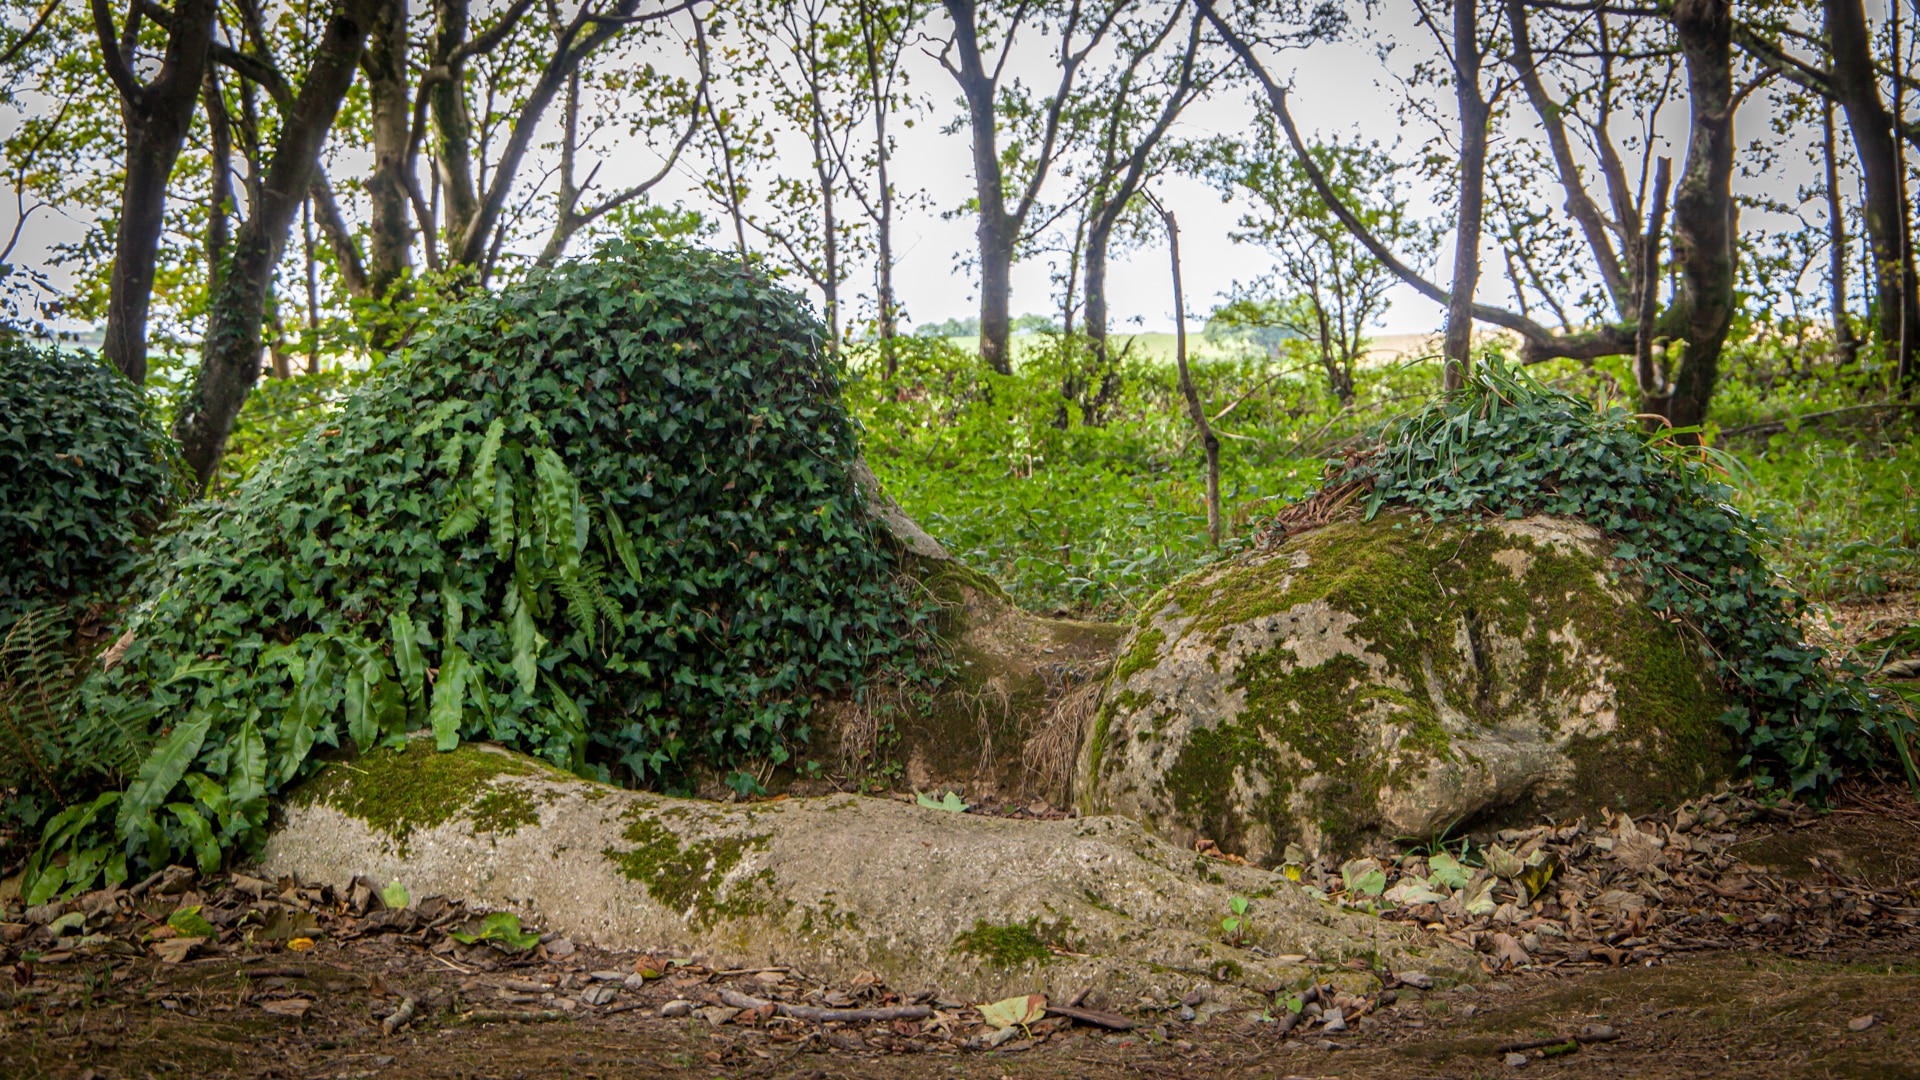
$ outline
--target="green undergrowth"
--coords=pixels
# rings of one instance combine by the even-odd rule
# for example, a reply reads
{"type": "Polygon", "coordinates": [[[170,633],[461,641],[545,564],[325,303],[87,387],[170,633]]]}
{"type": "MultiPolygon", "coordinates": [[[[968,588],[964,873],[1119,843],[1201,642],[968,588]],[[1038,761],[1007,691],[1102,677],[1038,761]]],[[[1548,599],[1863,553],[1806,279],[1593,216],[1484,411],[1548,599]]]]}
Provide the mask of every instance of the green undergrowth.
{"type": "Polygon", "coordinates": [[[1393,504],[1439,519],[1555,514],[1583,519],[1605,531],[1617,557],[1640,572],[1653,610],[1697,627],[1717,654],[1719,677],[1735,703],[1721,716],[1744,753],[1741,763],[1766,780],[1781,780],[1794,792],[1822,790],[1839,778],[1844,763],[1870,760],[1881,725],[1904,723],[1872,696],[1856,672],[1805,641],[1799,625],[1804,600],[1772,572],[1763,556],[1773,538],[1764,524],[1736,507],[1715,455],[1646,429],[1620,405],[1599,408],[1494,361],[1478,367],[1466,387],[1386,427],[1374,454],[1353,473],[1373,483],[1369,513],[1393,504]]]}
{"type": "Polygon", "coordinates": [[[733,836],[683,842],[677,834],[659,821],[655,810],[637,806],[628,812],[629,823],[622,835],[633,847],[623,850],[609,848],[602,853],[627,878],[643,885],[652,899],[673,910],[688,915],[707,926],[722,918],[745,918],[764,910],[767,900],[758,886],[772,878],[770,869],[734,882],[728,880],[748,852],[767,848],[768,836],[733,836]]]}
{"type": "Polygon", "coordinates": [[[978,956],[992,966],[1006,968],[1032,963],[1044,965],[1053,961],[1055,947],[1065,948],[1072,923],[1071,919],[1044,924],[1036,916],[1023,923],[993,924],[978,918],[971,929],[956,936],[952,951],[978,956]]]}

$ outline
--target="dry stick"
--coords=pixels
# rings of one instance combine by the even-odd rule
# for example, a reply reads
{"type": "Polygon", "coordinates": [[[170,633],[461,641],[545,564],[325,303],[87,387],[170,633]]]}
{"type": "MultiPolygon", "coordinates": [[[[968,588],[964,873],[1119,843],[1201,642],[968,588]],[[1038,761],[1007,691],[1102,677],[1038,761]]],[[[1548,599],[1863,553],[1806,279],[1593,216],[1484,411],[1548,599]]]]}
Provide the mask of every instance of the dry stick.
{"type": "Polygon", "coordinates": [[[1920,408],[1920,402],[1880,402],[1863,404],[1804,414],[1792,417],[1758,422],[1740,427],[1723,430],[1720,434],[1722,438],[1741,435],[1784,430],[1790,422],[1802,424],[1861,411],[1876,411],[1920,408]]]}
{"type": "Polygon", "coordinates": [[[1207,458],[1206,497],[1209,535],[1213,546],[1218,547],[1221,539],[1221,524],[1219,486],[1219,442],[1211,427],[1192,381],[1187,356],[1184,301],[1178,240],[1178,228],[1174,215],[1149,192],[1142,191],[1142,195],[1158,213],[1166,226],[1170,249],[1176,322],[1176,357],[1181,389],[1190,415],[1200,434],[1207,458]]]}
{"type": "Polygon", "coordinates": [[[1655,307],[1659,277],[1659,253],[1667,206],[1667,199],[1670,180],[1670,159],[1664,156],[1658,158],[1654,185],[1654,204],[1646,236],[1642,262],[1642,282],[1638,301],[1635,370],[1643,404],[1664,388],[1665,379],[1656,376],[1652,358],[1655,307]]]}
{"type": "Polygon", "coordinates": [[[771,1006],[777,1015],[805,1021],[818,1022],[838,1021],[859,1022],[922,1019],[932,1015],[932,1008],[924,1005],[853,1009],[841,1009],[798,1006],[757,998],[729,988],[720,988],[719,997],[728,1006],[745,1010],[771,1006]]]}

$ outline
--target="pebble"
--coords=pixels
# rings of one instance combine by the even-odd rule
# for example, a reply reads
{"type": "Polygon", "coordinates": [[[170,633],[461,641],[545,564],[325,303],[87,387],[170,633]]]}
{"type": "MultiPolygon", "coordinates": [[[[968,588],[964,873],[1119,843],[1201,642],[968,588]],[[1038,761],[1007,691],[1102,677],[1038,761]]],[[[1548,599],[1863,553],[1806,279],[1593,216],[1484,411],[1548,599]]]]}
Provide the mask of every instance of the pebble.
{"type": "Polygon", "coordinates": [[[624,975],[623,984],[628,990],[638,990],[644,987],[647,980],[642,974],[636,973],[624,975]]]}
{"type": "Polygon", "coordinates": [[[1335,1009],[1327,1017],[1323,1025],[1323,1031],[1330,1033],[1345,1032],[1348,1026],[1341,1012],[1335,1009]]]}
{"type": "Polygon", "coordinates": [[[1195,1010],[1191,1007],[1183,1004],[1179,1009],[1178,1016],[1182,1022],[1190,1022],[1194,1020],[1196,1016],[1195,1010]]]}
{"type": "Polygon", "coordinates": [[[1876,1017],[1870,1014],[1852,1018],[1848,1024],[1849,1031],[1860,1032],[1865,1031],[1872,1027],[1876,1021],[1876,1017]]]}
{"type": "Polygon", "coordinates": [[[1607,1041],[1616,1037],[1615,1029],[1606,1024],[1588,1024],[1583,1027],[1580,1036],[1583,1040],[1596,1041],[1607,1041]]]}
{"type": "Polygon", "coordinates": [[[628,977],[628,973],[615,970],[595,970],[588,975],[590,979],[597,982],[621,982],[628,977]]]}
{"type": "Polygon", "coordinates": [[[1518,1068],[1523,1067],[1528,1064],[1529,1059],[1526,1054],[1517,1052],[1511,1052],[1506,1055],[1504,1060],[1507,1067],[1518,1068]]]}
{"type": "Polygon", "coordinates": [[[660,1016],[664,1018],[680,1018],[690,1016],[694,1007],[692,1002],[684,999],[677,999],[666,1003],[660,1008],[660,1016]]]}
{"type": "Polygon", "coordinates": [[[547,943],[545,947],[549,958],[560,959],[572,956],[576,951],[576,947],[570,939],[562,937],[547,943]]]}
{"type": "Polygon", "coordinates": [[[1424,973],[1418,972],[1402,972],[1397,975],[1398,981],[1403,985],[1422,990],[1432,989],[1435,983],[1432,977],[1424,973]]]}
{"type": "Polygon", "coordinates": [[[589,988],[582,993],[581,1000],[591,1006],[603,1006],[615,1000],[619,994],[619,990],[617,986],[605,983],[600,983],[589,988]]]}

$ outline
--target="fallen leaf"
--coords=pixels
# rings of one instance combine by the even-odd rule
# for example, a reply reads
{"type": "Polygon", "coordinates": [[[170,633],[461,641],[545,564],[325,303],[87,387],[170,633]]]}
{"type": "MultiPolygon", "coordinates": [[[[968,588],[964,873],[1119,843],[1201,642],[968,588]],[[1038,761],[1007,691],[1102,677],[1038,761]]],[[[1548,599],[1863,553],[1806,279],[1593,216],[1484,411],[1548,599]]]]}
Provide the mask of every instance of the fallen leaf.
{"type": "Polygon", "coordinates": [[[287,948],[293,951],[300,952],[309,951],[315,947],[315,940],[305,937],[296,937],[287,942],[287,948]]]}
{"type": "Polygon", "coordinates": [[[1511,880],[1518,877],[1525,870],[1525,862],[1518,856],[1498,844],[1494,844],[1485,849],[1485,865],[1490,872],[1502,879],[1511,880]]]}
{"type": "Polygon", "coordinates": [[[203,906],[197,904],[178,908],[167,918],[167,925],[175,930],[182,937],[210,938],[216,935],[216,929],[200,913],[203,906]]]}
{"type": "Polygon", "coordinates": [[[970,804],[962,801],[957,793],[948,790],[938,801],[925,794],[916,793],[916,802],[920,807],[944,811],[952,813],[962,813],[970,808],[970,804]]]}
{"type": "Polygon", "coordinates": [[[393,881],[379,891],[382,902],[389,908],[397,910],[407,908],[410,904],[410,894],[404,885],[397,881],[393,881]]]}
{"type": "Polygon", "coordinates": [[[174,937],[152,943],[151,949],[163,964],[178,964],[184,961],[194,949],[205,943],[206,939],[201,937],[174,937]]]}
{"type": "Polygon", "coordinates": [[[1443,851],[1429,858],[1428,865],[1431,883],[1453,889],[1463,888],[1470,882],[1471,874],[1450,854],[1443,851]]]}
{"type": "Polygon", "coordinates": [[[1016,1026],[1025,1027],[1042,1019],[1045,1015],[1047,998],[1042,994],[1029,994],[978,1006],[983,1020],[997,1029],[1005,1029],[1016,1026]]]}
{"type": "Polygon", "coordinates": [[[304,1017],[314,1004],[311,1000],[300,998],[288,998],[269,1001],[262,1003],[261,1008],[271,1014],[296,1018],[304,1017]]]}

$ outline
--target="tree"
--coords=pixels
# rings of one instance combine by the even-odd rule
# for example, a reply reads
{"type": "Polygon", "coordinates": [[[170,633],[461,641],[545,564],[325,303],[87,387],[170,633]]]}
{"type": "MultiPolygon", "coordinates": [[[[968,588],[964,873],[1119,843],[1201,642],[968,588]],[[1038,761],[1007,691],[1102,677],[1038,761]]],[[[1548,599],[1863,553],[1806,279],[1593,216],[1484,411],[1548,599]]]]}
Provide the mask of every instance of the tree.
{"type": "Polygon", "coordinates": [[[235,418],[260,373],[263,323],[272,276],[280,260],[294,216],[306,200],[317,157],[357,70],[365,40],[383,0],[344,0],[329,19],[299,91],[286,106],[271,159],[246,221],[242,225],[214,283],[201,361],[174,423],[174,434],[199,485],[205,487],[218,463],[235,418]]]}
{"type": "Polygon", "coordinates": [[[147,323],[168,187],[200,95],[218,6],[213,0],[179,0],[166,25],[164,50],[154,77],[143,82],[134,71],[148,7],[139,0],[130,0],[125,20],[117,30],[107,0],[89,0],[103,70],[119,93],[125,136],[124,174],[115,239],[103,350],[107,359],[137,385],[145,381],[147,370],[147,323]]]}
{"type": "Polygon", "coordinates": [[[1049,174],[1062,150],[1062,119],[1076,91],[1082,67],[1130,5],[1115,0],[1089,9],[1084,0],[1067,0],[1063,7],[1020,3],[1004,13],[991,7],[983,14],[977,0],[943,0],[954,28],[938,59],[960,87],[966,100],[966,125],[971,134],[980,275],[980,355],[997,373],[1011,373],[1010,326],[1011,266],[1049,174]],[[1020,31],[1030,18],[1047,19],[1056,38],[1056,83],[1046,97],[1036,100],[1021,83],[1003,84],[1004,73],[1020,31]],[[1035,117],[1033,136],[1001,147],[1001,120],[1011,112],[1035,117]]]}
{"type": "MultiPolygon", "coordinates": [[[[1258,120],[1254,140],[1229,144],[1216,151],[1209,175],[1225,194],[1244,192],[1256,209],[1240,217],[1233,239],[1258,244],[1275,255],[1275,270],[1235,290],[1216,317],[1228,328],[1276,327],[1310,343],[1327,378],[1329,391],[1345,406],[1353,402],[1355,364],[1364,351],[1366,330],[1386,311],[1388,291],[1397,279],[1330,211],[1269,114],[1258,120]]],[[[1438,240],[1433,229],[1413,218],[1395,180],[1401,167],[1376,144],[1354,138],[1351,142],[1316,144],[1308,153],[1336,193],[1374,237],[1424,260],[1438,240]]]]}
{"type": "MultiPolygon", "coordinates": [[[[1658,317],[1651,333],[1676,345],[1659,385],[1642,388],[1642,410],[1663,416],[1678,427],[1690,427],[1704,419],[1733,312],[1734,250],[1731,184],[1734,94],[1730,45],[1731,17],[1728,0],[1686,0],[1664,15],[1665,32],[1673,34],[1687,75],[1690,122],[1687,156],[1674,202],[1673,226],[1677,285],[1672,302],[1658,317]]],[[[1342,225],[1395,276],[1435,302],[1452,307],[1453,295],[1422,276],[1376,236],[1343,201],[1309,154],[1287,104],[1287,93],[1259,62],[1248,41],[1218,14],[1214,0],[1196,0],[1260,87],[1313,187],[1342,225]]],[[[1526,315],[1473,300],[1467,307],[1474,319],[1514,330],[1523,340],[1522,358],[1532,362],[1562,357],[1583,359],[1632,354],[1643,336],[1638,307],[1656,296],[1651,288],[1635,288],[1601,256],[1599,261],[1618,303],[1633,305],[1634,318],[1605,321],[1593,328],[1558,334],[1526,315]]],[[[1589,202],[1579,168],[1567,156],[1559,171],[1570,209],[1589,202]]],[[[1622,183],[1608,182],[1616,197],[1614,227],[1625,233],[1638,220],[1622,174],[1622,183]]],[[[1523,73],[1539,69],[1539,58],[1529,60],[1517,38],[1511,63],[1523,73]]],[[[1566,114],[1566,105],[1535,100],[1536,110],[1546,113],[1551,138],[1552,119],[1566,114]]],[[[1591,14],[1602,9],[1538,1],[1537,7],[1591,14]]],[[[1603,231],[1590,230],[1596,254],[1613,250],[1603,231]]],[[[1624,259],[1628,266],[1658,267],[1655,255],[1624,259]]],[[[1606,107],[1587,120],[1604,136],[1606,107]]],[[[1627,55],[1611,44],[1602,53],[1612,60],[1627,55]]],[[[1651,18],[1653,13],[1632,9],[1636,18],[1651,18]]]]}

